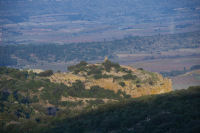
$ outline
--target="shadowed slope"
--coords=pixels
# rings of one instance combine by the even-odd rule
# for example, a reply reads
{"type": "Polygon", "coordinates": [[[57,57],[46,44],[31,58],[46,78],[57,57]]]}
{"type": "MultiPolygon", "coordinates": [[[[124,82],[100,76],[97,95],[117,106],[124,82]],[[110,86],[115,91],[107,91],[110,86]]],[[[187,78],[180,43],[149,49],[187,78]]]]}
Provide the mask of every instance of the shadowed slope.
{"type": "Polygon", "coordinates": [[[127,102],[127,101],[115,104],[103,106],[97,111],[92,111],[74,118],[70,119],[54,124],[50,130],[47,131],[50,132],[56,133],[68,132],[72,133],[77,132],[81,133],[85,132],[90,133],[104,133],[102,132],[111,133],[123,133],[127,132],[132,133],[178,133],[198,133],[200,130],[200,87],[191,87],[187,90],[175,91],[170,93],[154,96],[150,96],[138,98],[127,102]]]}

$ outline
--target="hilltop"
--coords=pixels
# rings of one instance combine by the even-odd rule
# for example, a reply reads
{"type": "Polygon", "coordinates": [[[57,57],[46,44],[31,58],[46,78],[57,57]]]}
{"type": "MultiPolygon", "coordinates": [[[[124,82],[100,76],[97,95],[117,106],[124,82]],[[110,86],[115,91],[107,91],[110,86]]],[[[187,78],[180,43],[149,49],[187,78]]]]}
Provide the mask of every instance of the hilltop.
{"type": "Polygon", "coordinates": [[[79,80],[83,82],[86,88],[87,89],[89,89],[93,86],[99,86],[106,89],[111,90],[115,92],[121,91],[133,97],[137,97],[145,95],[157,94],[169,92],[172,90],[172,84],[170,79],[164,78],[160,75],[161,74],[146,71],[141,68],[137,69],[127,66],[122,66],[117,63],[112,62],[108,60],[106,60],[102,63],[94,64],[89,64],[86,62],[82,61],[78,64],[77,65],[69,66],[68,69],[71,72],[65,73],[56,73],[54,74],[49,78],[51,82],[59,83],[63,83],[66,85],[70,85],[77,80],[79,80]]]}

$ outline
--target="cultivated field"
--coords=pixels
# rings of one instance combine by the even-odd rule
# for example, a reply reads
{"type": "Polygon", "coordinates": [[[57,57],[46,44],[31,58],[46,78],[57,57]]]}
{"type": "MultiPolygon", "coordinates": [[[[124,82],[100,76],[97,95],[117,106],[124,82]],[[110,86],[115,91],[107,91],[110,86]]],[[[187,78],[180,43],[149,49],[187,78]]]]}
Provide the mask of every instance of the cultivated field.
{"type": "MultiPolygon", "coordinates": [[[[194,49],[180,49],[172,51],[164,52],[160,53],[160,57],[150,54],[149,53],[149,57],[154,57],[154,59],[144,59],[148,56],[147,54],[142,56],[142,54],[135,55],[131,55],[123,57],[120,58],[122,59],[128,58],[122,63],[128,63],[132,66],[138,68],[143,68],[146,70],[154,72],[168,72],[173,71],[182,70],[186,69],[189,70],[191,66],[198,65],[200,65],[200,49],[198,48],[194,49]],[[140,59],[138,62],[137,59],[134,63],[134,58],[140,59]],[[162,58],[162,56],[164,57],[166,58],[162,58]],[[139,57],[141,58],[136,58],[139,57]]],[[[188,88],[189,86],[193,86],[200,85],[200,71],[193,71],[185,74],[174,77],[169,77],[172,79],[173,85],[173,89],[179,89],[188,88]]]]}
{"type": "Polygon", "coordinates": [[[180,49],[165,51],[157,52],[150,54],[145,54],[141,53],[137,54],[124,54],[118,55],[119,57],[119,62],[121,62],[125,64],[128,64],[134,67],[139,68],[141,67],[149,71],[156,72],[166,71],[179,70],[183,70],[184,68],[189,69],[191,66],[200,64],[200,48],[183,48],[185,49],[180,49]]]}
{"type": "Polygon", "coordinates": [[[174,77],[172,77],[173,87],[173,89],[177,89],[175,90],[179,89],[188,88],[190,86],[199,86],[200,84],[200,70],[196,70],[196,71],[189,72],[185,74],[174,77]]]}
{"type": "Polygon", "coordinates": [[[183,70],[185,66],[186,69],[188,69],[192,66],[195,65],[199,65],[200,63],[200,56],[194,56],[190,57],[184,57],[174,58],[158,59],[149,60],[143,61],[139,61],[131,64],[131,66],[138,68],[144,68],[146,70],[154,72],[169,71],[167,72],[174,70],[183,70]]]}

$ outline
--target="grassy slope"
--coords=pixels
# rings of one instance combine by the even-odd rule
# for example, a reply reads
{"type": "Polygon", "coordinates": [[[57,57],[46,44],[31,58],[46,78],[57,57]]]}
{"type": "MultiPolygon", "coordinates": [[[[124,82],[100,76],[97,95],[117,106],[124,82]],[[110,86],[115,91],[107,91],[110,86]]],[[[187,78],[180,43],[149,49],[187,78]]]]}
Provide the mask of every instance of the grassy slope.
{"type": "Polygon", "coordinates": [[[103,106],[99,110],[90,112],[79,116],[74,118],[59,122],[51,126],[51,128],[46,132],[60,132],[58,133],[65,132],[79,132],[77,133],[85,132],[98,133],[107,132],[118,133],[120,132],[145,133],[198,133],[200,130],[200,87],[191,87],[187,90],[176,91],[169,93],[161,95],[150,96],[138,98],[134,100],[126,102],[122,102],[119,104],[103,106]]]}

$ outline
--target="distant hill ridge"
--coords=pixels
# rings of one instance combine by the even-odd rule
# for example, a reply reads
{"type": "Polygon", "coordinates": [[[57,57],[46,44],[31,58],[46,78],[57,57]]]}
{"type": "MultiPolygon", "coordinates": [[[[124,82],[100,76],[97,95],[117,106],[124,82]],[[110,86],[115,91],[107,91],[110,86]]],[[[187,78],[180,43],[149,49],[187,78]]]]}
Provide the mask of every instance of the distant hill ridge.
{"type": "MultiPolygon", "coordinates": [[[[195,31],[197,32],[193,32],[174,34],[163,35],[145,36],[141,36],[143,37],[137,36],[127,37],[123,39],[101,42],[79,43],[75,43],[60,45],[53,44],[43,45],[29,44],[31,45],[0,45],[0,66],[14,66],[19,68],[25,66],[28,68],[31,66],[35,68],[35,66],[39,66],[45,69],[49,65],[58,64],[62,64],[66,67],[64,64],[71,64],[82,60],[87,61],[91,61],[95,62],[101,60],[103,60],[106,55],[111,59],[116,60],[120,59],[120,55],[134,54],[141,53],[159,53],[163,51],[185,48],[200,48],[200,31],[195,31]]],[[[145,58],[145,60],[153,58],[151,56],[145,58]]],[[[162,58],[168,56],[161,56],[162,58]]],[[[55,69],[59,70],[56,66],[55,69]]]]}

